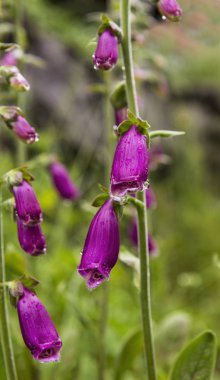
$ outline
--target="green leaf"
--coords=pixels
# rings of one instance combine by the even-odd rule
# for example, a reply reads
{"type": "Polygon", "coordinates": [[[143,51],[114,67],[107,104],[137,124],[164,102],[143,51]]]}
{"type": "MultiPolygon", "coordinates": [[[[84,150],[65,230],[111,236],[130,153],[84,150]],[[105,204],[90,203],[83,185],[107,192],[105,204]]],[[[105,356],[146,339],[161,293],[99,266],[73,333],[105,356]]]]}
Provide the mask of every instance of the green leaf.
{"type": "Polygon", "coordinates": [[[213,372],[216,356],[216,339],[214,333],[211,331],[205,331],[194,339],[190,343],[178,356],[170,376],[170,380],[211,380],[213,372]]]}
{"type": "Polygon", "coordinates": [[[185,134],[185,132],[181,131],[164,130],[155,130],[157,131],[153,131],[149,132],[149,135],[151,139],[157,137],[166,137],[164,138],[171,137],[180,136],[185,134]]]}
{"type": "Polygon", "coordinates": [[[96,197],[92,203],[93,208],[94,207],[98,207],[102,206],[109,197],[109,194],[103,193],[100,194],[96,197]]]}
{"type": "Polygon", "coordinates": [[[121,350],[118,356],[116,364],[115,373],[113,378],[116,380],[125,379],[124,375],[128,369],[132,369],[133,366],[136,358],[142,353],[143,349],[143,340],[142,333],[139,329],[128,335],[124,343],[121,348],[121,350]]]}
{"type": "Polygon", "coordinates": [[[117,133],[122,136],[124,134],[128,131],[132,124],[132,122],[128,120],[123,121],[118,127],[117,132],[117,133]]]}
{"type": "Polygon", "coordinates": [[[114,210],[117,216],[117,217],[119,221],[122,217],[123,213],[123,206],[118,202],[113,202],[113,204],[114,210]]]}

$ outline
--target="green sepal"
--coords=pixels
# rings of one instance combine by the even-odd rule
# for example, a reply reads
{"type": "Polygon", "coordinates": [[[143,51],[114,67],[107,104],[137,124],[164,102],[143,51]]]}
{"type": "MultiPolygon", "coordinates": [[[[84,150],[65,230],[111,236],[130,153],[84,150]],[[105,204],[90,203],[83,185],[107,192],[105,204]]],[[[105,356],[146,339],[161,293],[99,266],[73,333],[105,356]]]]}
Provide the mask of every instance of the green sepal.
{"type": "Polygon", "coordinates": [[[112,104],[112,105],[115,109],[119,109],[123,108],[127,106],[127,101],[126,90],[125,81],[121,81],[120,84],[119,82],[110,96],[110,100],[112,104]]]}
{"type": "Polygon", "coordinates": [[[99,28],[98,30],[98,34],[99,36],[107,29],[111,29],[111,30],[118,39],[119,44],[122,40],[122,32],[121,28],[106,15],[102,15],[101,19],[102,23],[99,28]]]}
{"type": "Polygon", "coordinates": [[[21,184],[23,180],[27,180],[25,181],[30,182],[34,180],[34,178],[25,166],[17,168],[11,170],[5,174],[2,178],[3,182],[7,184],[10,187],[17,186],[21,184]]]}
{"type": "Polygon", "coordinates": [[[123,207],[121,203],[115,201],[114,200],[112,204],[118,220],[120,220],[122,218],[123,214],[123,207]]]}
{"type": "Polygon", "coordinates": [[[140,133],[144,134],[147,138],[148,144],[149,142],[149,134],[148,129],[150,128],[150,124],[145,120],[139,117],[136,117],[129,109],[128,111],[128,119],[131,121],[132,125],[136,125],[140,133]]]}
{"type": "Polygon", "coordinates": [[[130,128],[132,126],[132,122],[128,120],[126,120],[121,123],[120,124],[117,129],[117,134],[121,136],[125,134],[130,128]]]}
{"type": "Polygon", "coordinates": [[[0,46],[0,50],[7,51],[9,51],[16,48],[19,48],[19,45],[14,43],[2,43],[1,41],[0,46]]]}
{"type": "Polygon", "coordinates": [[[107,194],[109,194],[109,189],[103,185],[102,184],[98,184],[99,189],[104,193],[107,194]]]}
{"type": "MultiPolygon", "coordinates": [[[[17,120],[18,116],[24,116],[23,112],[22,111],[19,107],[15,106],[0,106],[0,115],[6,123],[9,123],[17,120]]],[[[9,126],[10,128],[10,123],[9,126]]]]}
{"type": "Polygon", "coordinates": [[[109,197],[109,196],[108,192],[106,195],[106,193],[102,193],[100,194],[93,200],[92,205],[94,207],[98,207],[102,206],[109,197]]]}
{"type": "Polygon", "coordinates": [[[34,277],[27,275],[24,274],[23,276],[19,278],[19,280],[23,286],[31,290],[32,291],[34,290],[32,289],[40,284],[40,281],[34,277]]]}
{"type": "Polygon", "coordinates": [[[30,183],[31,182],[34,180],[34,176],[31,174],[26,166],[21,166],[23,167],[19,167],[18,170],[22,173],[23,179],[30,183]]]}
{"type": "Polygon", "coordinates": [[[149,132],[150,139],[158,137],[166,138],[170,137],[174,137],[184,135],[185,133],[184,131],[180,131],[164,130],[157,130],[149,132]]]}
{"type": "Polygon", "coordinates": [[[15,281],[11,281],[7,284],[10,296],[12,296],[14,298],[21,296],[23,293],[23,285],[21,281],[19,280],[13,280],[15,281]]]}

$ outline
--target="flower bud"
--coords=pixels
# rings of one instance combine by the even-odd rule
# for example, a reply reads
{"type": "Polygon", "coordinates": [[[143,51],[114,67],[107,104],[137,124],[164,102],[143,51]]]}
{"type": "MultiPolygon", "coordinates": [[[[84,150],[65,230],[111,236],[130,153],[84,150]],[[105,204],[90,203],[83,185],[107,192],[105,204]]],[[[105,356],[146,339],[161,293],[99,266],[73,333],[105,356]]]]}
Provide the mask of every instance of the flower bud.
{"type": "Polygon", "coordinates": [[[19,218],[18,216],[17,218],[17,222],[18,238],[21,248],[27,253],[33,256],[37,256],[45,253],[46,251],[46,243],[44,235],[41,228],[39,224],[38,224],[34,226],[25,226],[19,218]]]}
{"type": "Polygon", "coordinates": [[[109,278],[110,272],[116,263],[118,258],[119,250],[119,231],[118,220],[114,209],[112,200],[108,199],[99,210],[94,217],[89,228],[82,254],[80,265],[78,267],[78,271],[81,276],[84,277],[89,288],[95,288],[105,280],[109,278]]]}
{"type": "Polygon", "coordinates": [[[112,195],[120,196],[124,196],[128,192],[134,192],[138,190],[143,190],[148,174],[148,166],[149,156],[146,139],[146,136],[139,132],[137,126],[133,125],[122,137],[118,143],[114,156],[111,174],[111,191],[112,195]]]}
{"type": "Polygon", "coordinates": [[[14,50],[11,51],[7,52],[6,52],[1,60],[1,65],[6,66],[16,66],[17,62],[16,55],[15,57],[14,50]]]}
{"type": "Polygon", "coordinates": [[[8,82],[13,89],[17,91],[28,91],[30,88],[30,86],[28,82],[23,75],[19,72],[17,68],[14,67],[13,73],[8,77],[8,82]]]}
{"type": "Polygon", "coordinates": [[[128,111],[127,107],[122,107],[124,108],[116,109],[115,110],[115,123],[118,127],[123,121],[127,120],[127,111],[128,111]]]}
{"type": "Polygon", "coordinates": [[[177,1],[175,0],[160,0],[158,4],[159,11],[170,20],[173,21],[179,21],[179,20],[182,15],[182,10],[177,1]]]}
{"type": "Polygon", "coordinates": [[[105,29],[99,37],[97,46],[94,56],[93,54],[93,59],[94,65],[96,69],[107,70],[108,70],[114,67],[117,62],[118,58],[118,39],[110,28],[109,29],[105,29]]]}
{"type": "Polygon", "coordinates": [[[19,115],[18,115],[16,120],[12,122],[7,122],[7,126],[16,134],[16,136],[26,143],[29,144],[31,144],[37,141],[38,141],[38,134],[37,134],[35,129],[32,127],[30,125],[25,118],[19,115]]]}
{"type": "Polygon", "coordinates": [[[25,225],[32,226],[38,224],[43,220],[41,208],[36,196],[32,187],[27,181],[23,180],[21,184],[17,186],[13,186],[12,191],[15,198],[15,202],[16,210],[17,214],[20,219],[25,225]]]}
{"type": "Polygon", "coordinates": [[[58,192],[60,196],[64,199],[70,200],[74,200],[78,198],[80,194],[79,191],[74,184],[71,179],[65,167],[61,163],[57,162],[53,162],[49,167],[49,169],[54,185],[58,192]]]}
{"type": "Polygon", "coordinates": [[[62,346],[62,342],[59,337],[55,327],[47,311],[44,306],[34,293],[28,289],[24,287],[23,294],[19,298],[17,305],[17,309],[20,326],[23,338],[26,345],[35,359],[41,362],[50,362],[59,360],[59,352],[62,346]]]}

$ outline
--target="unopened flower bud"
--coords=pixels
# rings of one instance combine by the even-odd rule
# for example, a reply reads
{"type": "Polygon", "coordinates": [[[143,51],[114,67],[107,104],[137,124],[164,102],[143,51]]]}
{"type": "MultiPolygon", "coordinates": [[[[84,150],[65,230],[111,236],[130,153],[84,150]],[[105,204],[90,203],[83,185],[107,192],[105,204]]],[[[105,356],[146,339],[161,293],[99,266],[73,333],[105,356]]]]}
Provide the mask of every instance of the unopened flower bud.
{"type": "Polygon", "coordinates": [[[28,91],[30,88],[30,86],[28,82],[22,74],[16,69],[16,70],[12,75],[8,77],[8,81],[11,87],[12,88],[17,91],[28,91]]]}
{"type": "Polygon", "coordinates": [[[182,15],[182,10],[180,6],[176,0],[160,0],[158,4],[158,7],[161,13],[169,19],[169,20],[174,21],[178,21],[182,15]]]}
{"type": "Polygon", "coordinates": [[[28,289],[24,287],[23,293],[19,298],[17,305],[17,309],[19,320],[21,330],[24,341],[26,345],[35,359],[41,362],[49,362],[58,361],[60,356],[60,350],[62,346],[62,341],[61,341],[54,325],[45,307],[34,293],[28,289]]]}
{"type": "Polygon", "coordinates": [[[58,192],[60,196],[64,199],[70,200],[74,200],[78,198],[80,194],[80,192],[72,181],[67,170],[66,169],[61,163],[57,162],[53,162],[49,167],[49,169],[54,185],[58,192]]]}
{"type": "Polygon", "coordinates": [[[19,138],[23,141],[28,144],[31,144],[39,140],[38,135],[35,129],[32,127],[30,125],[25,118],[19,115],[16,120],[17,121],[9,122],[8,121],[7,125],[16,135],[19,138]]]}
{"type": "Polygon", "coordinates": [[[110,29],[105,29],[99,37],[97,47],[94,55],[93,58],[94,65],[96,69],[107,70],[108,70],[114,67],[117,62],[118,58],[118,39],[111,29],[109,28],[110,29]]]}

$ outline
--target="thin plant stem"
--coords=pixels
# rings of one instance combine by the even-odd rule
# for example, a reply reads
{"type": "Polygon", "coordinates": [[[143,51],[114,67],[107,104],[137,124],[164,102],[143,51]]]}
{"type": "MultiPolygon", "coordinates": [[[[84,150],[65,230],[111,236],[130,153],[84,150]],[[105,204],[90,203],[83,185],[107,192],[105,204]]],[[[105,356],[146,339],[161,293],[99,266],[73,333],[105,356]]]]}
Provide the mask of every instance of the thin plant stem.
{"type": "Polygon", "coordinates": [[[109,288],[109,284],[105,282],[102,286],[100,290],[101,290],[100,307],[99,338],[98,369],[98,380],[104,380],[105,378],[106,356],[106,335],[108,316],[108,304],[109,296],[108,298],[109,288]]]}
{"type": "MultiPolygon", "coordinates": [[[[148,380],[157,380],[154,347],[153,343],[152,324],[151,300],[150,281],[150,268],[148,244],[147,208],[145,202],[145,196],[144,192],[139,192],[137,195],[138,200],[141,201],[137,206],[138,220],[138,238],[139,246],[140,268],[140,295],[142,319],[143,336],[144,340],[145,356],[147,366],[148,380]]],[[[132,52],[131,35],[131,23],[130,0],[121,0],[121,25],[123,34],[122,49],[124,64],[127,97],[129,109],[137,116],[139,116],[134,73],[132,52]]]]}
{"type": "MultiPolygon", "coordinates": [[[[3,358],[7,380],[17,380],[17,376],[15,363],[10,331],[9,316],[7,302],[7,289],[5,285],[0,288],[0,333],[3,358]]],[[[0,187],[0,282],[5,284],[6,280],[5,266],[4,243],[3,217],[2,202],[2,187],[0,187]]]]}

